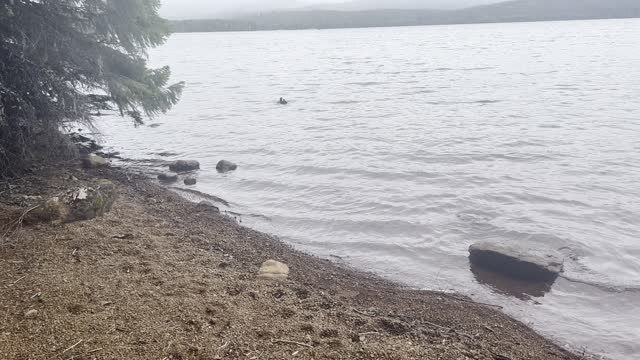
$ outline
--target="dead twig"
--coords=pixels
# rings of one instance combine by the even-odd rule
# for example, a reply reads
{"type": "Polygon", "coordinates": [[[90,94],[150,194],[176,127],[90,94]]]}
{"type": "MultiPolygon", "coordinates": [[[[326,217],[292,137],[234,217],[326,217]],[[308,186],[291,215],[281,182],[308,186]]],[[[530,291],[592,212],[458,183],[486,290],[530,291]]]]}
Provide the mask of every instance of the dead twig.
{"type": "Polygon", "coordinates": [[[26,277],[26,276],[26,275],[19,278],[9,285],[12,286],[13,286],[26,277]]]}
{"type": "Polygon", "coordinates": [[[73,349],[83,342],[83,340],[81,340],[79,341],[68,348],[61,353],[64,354],[73,349]]]}
{"type": "Polygon", "coordinates": [[[313,346],[308,344],[294,341],[278,339],[273,341],[275,343],[280,343],[291,344],[305,347],[312,348],[313,346]]]}
{"type": "Polygon", "coordinates": [[[0,237],[0,240],[3,240],[9,236],[10,236],[10,234],[14,233],[22,226],[25,216],[36,209],[40,207],[40,205],[37,205],[24,211],[18,219],[11,223],[7,225],[5,233],[0,237]]]}

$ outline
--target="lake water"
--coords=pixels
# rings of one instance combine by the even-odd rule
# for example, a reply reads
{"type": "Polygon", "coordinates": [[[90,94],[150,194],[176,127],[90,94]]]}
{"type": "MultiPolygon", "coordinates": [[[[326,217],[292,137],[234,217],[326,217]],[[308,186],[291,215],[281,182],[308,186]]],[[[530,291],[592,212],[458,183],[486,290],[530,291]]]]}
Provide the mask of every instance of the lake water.
{"type": "Polygon", "coordinates": [[[503,305],[507,312],[563,345],[617,359],[638,359],[640,352],[640,45],[640,20],[618,20],[307,31],[177,34],[151,54],[152,65],[171,65],[176,79],[188,83],[181,103],[165,116],[156,119],[157,127],[133,127],[129,121],[108,117],[99,123],[104,142],[129,158],[143,160],[135,166],[157,166],[156,160],[195,159],[202,163],[195,189],[227,199],[244,224],[276,235],[300,249],[421,288],[458,291],[481,301],[503,305]],[[534,288],[508,282],[469,267],[467,248],[475,241],[487,239],[504,241],[561,252],[565,257],[565,274],[550,288],[534,288]],[[214,167],[221,158],[239,163],[238,171],[219,175],[214,167]],[[276,103],[281,95],[290,101],[286,107],[276,103]],[[174,152],[173,156],[159,156],[160,152],[174,152]]]}

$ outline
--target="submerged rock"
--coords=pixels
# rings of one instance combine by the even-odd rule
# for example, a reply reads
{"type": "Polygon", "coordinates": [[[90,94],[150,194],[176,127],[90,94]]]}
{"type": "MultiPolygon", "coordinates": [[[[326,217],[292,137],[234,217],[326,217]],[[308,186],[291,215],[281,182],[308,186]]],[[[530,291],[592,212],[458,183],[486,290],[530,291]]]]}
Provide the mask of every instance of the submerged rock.
{"type": "Polygon", "coordinates": [[[194,178],[192,177],[188,177],[184,179],[184,184],[187,185],[195,185],[197,182],[198,181],[194,178]]]}
{"type": "Polygon", "coordinates": [[[261,266],[258,274],[258,278],[267,279],[282,280],[287,279],[289,273],[289,269],[287,265],[283,263],[273,260],[267,260],[261,266]]]}
{"type": "Polygon", "coordinates": [[[200,165],[198,161],[192,160],[178,160],[169,165],[170,170],[176,172],[180,172],[191,171],[200,169],[200,165]]]}
{"type": "Polygon", "coordinates": [[[104,167],[108,165],[108,163],[106,159],[98,155],[93,154],[89,154],[89,155],[85,157],[82,159],[82,163],[83,167],[88,169],[104,167]]]}
{"type": "Polygon", "coordinates": [[[175,182],[178,180],[178,176],[177,174],[169,173],[161,173],[163,174],[159,174],[157,178],[161,181],[166,182],[175,182]]]}
{"type": "Polygon", "coordinates": [[[208,201],[200,201],[202,202],[198,203],[196,207],[201,210],[208,210],[216,212],[219,212],[219,208],[217,207],[212,203],[208,201]]]}
{"type": "Polygon", "coordinates": [[[472,264],[516,278],[531,281],[554,281],[563,269],[563,259],[559,256],[555,254],[548,254],[540,255],[536,252],[496,242],[483,241],[471,245],[469,249],[470,256],[469,257],[472,264]]]}
{"type": "Polygon", "coordinates": [[[222,173],[235,170],[237,169],[237,165],[236,164],[226,160],[220,160],[216,166],[217,171],[222,173]]]}

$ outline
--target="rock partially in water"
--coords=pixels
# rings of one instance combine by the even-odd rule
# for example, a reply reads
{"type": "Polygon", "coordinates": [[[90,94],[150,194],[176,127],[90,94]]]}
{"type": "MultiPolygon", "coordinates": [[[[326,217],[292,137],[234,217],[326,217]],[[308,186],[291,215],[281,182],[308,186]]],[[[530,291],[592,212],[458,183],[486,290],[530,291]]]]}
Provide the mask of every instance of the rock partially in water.
{"type": "Polygon", "coordinates": [[[106,159],[98,155],[93,154],[89,154],[89,155],[83,158],[82,159],[82,164],[84,168],[90,169],[104,167],[108,165],[108,163],[106,159]]]}
{"type": "Polygon", "coordinates": [[[472,264],[516,278],[531,281],[554,281],[562,271],[563,267],[563,259],[559,256],[551,253],[540,255],[536,252],[497,242],[483,241],[471,245],[469,249],[470,256],[469,257],[472,264]]]}
{"type": "Polygon", "coordinates": [[[259,278],[265,279],[280,280],[284,280],[288,278],[289,273],[289,269],[287,265],[283,263],[273,260],[266,260],[262,265],[257,276],[259,278]]]}
{"type": "Polygon", "coordinates": [[[216,166],[217,171],[222,173],[235,170],[237,169],[237,165],[236,164],[226,160],[220,160],[216,166]]]}
{"type": "Polygon", "coordinates": [[[161,173],[163,174],[159,174],[157,178],[161,181],[164,182],[175,182],[178,180],[178,176],[177,174],[169,173],[161,173]]]}
{"type": "Polygon", "coordinates": [[[220,212],[218,207],[217,207],[212,203],[208,201],[204,201],[204,200],[197,204],[197,208],[201,210],[204,210],[213,211],[217,213],[219,213],[220,212]]]}
{"type": "Polygon", "coordinates": [[[191,171],[200,169],[200,164],[198,161],[192,160],[178,160],[169,165],[170,170],[176,172],[180,172],[191,171]]]}
{"type": "Polygon", "coordinates": [[[192,177],[188,177],[184,179],[184,184],[187,185],[195,185],[197,182],[198,181],[194,178],[192,177]]]}

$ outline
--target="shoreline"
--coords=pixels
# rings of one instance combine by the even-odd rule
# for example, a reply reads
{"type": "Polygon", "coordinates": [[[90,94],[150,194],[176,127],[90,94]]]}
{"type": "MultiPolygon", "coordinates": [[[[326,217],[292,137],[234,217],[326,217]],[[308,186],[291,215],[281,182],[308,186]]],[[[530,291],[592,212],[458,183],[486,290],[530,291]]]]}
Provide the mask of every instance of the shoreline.
{"type": "Polygon", "coordinates": [[[232,359],[508,359],[580,359],[523,324],[490,306],[451,294],[411,289],[370,274],[300,252],[274,237],[243,227],[229,217],[198,207],[171,190],[149,180],[146,176],[115,168],[82,171],[69,164],[57,168],[49,167],[22,179],[15,188],[0,194],[0,201],[26,196],[48,198],[66,188],[94,184],[105,177],[116,185],[118,197],[111,212],[95,219],[65,224],[39,224],[23,227],[0,242],[0,300],[5,314],[0,329],[0,358],[13,359],[49,358],[232,359]],[[289,265],[291,275],[284,281],[270,281],[256,278],[261,264],[270,258],[289,265]],[[25,316],[31,310],[38,311],[34,317],[25,316]]]}

